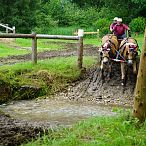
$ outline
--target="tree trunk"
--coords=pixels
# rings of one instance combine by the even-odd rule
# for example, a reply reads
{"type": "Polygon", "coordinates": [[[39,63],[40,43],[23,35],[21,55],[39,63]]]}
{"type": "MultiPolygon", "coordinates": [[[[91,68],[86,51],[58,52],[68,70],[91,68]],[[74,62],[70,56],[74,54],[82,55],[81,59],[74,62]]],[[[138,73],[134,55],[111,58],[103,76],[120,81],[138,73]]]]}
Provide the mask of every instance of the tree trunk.
{"type": "Polygon", "coordinates": [[[133,112],[134,116],[138,118],[140,121],[144,121],[146,117],[146,27],[145,29],[144,40],[141,54],[140,59],[139,69],[137,79],[135,91],[134,98],[134,107],[133,112]]]}

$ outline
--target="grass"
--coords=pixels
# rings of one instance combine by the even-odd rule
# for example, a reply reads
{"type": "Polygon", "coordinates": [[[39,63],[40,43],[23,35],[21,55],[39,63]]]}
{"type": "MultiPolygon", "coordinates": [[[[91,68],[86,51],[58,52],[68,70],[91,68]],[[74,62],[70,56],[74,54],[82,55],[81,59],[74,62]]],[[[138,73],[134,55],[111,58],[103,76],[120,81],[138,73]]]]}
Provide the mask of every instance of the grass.
{"type": "MultiPolygon", "coordinates": [[[[45,69],[52,71],[50,72],[55,72],[60,73],[58,72],[63,72],[64,75],[64,71],[66,71],[70,69],[73,70],[71,71],[77,70],[77,57],[73,56],[71,57],[60,57],[49,59],[43,60],[39,60],[37,64],[35,65],[32,64],[32,62],[28,62],[20,63],[12,65],[7,65],[1,66],[0,71],[9,70],[14,70],[12,71],[21,70],[19,69],[24,70],[26,69],[31,70],[35,70],[33,71],[45,69]]],[[[85,56],[84,61],[84,66],[87,67],[88,67],[95,63],[96,61],[93,57],[87,56],[85,56]]]]}
{"type": "Polygon", "coordinates": [[[139,47],[139,49],[142,50],[143,40],[144,40],[144,36],[145,35],[141,34],[137,36],[135,36],[133,37],[137,40],[139,47]]]}
{"type": "Polygon", "coordinates": [[[7,44],[1,44],[0,42],[0,57],[5,57],[15,55],[21,55],[26,54],[31,52],[27,50],[21,50],[23,49],[19,50],[21,49],[15,49],[6,45],[7,44]]]}
{"type": "Polygon", "coordinates": [[[79,27],[77,26],[73,26],[69,27],[55,27],[50,29],[48,33],[48,34],[53,35],[75,35],[73,33],[77,30],[78,30],[79,27]]]}
{"type": "MultiPolygon", "coordinates": [[[[41,52],[45,50],[57,50],[64,49],[65,48],[65,44],[54,43],[55,41],[56,40],[51,41],[53,40],[47,40],[39,39],[37,40],[38,52],[41,52]]],[[[16,38],[16,44],[19,46],[27,47],[31,47],[31,43],[32,43],[31,39],[22,39],[18,38],[17,40],[16,38]]]]}
{"type": "Polygon", "coordinates": [[[122,114],[118,115],[120,116],[108,117],[97,117],[84,121],[77,123],[77,124],[70,128],[63,128],[56,130],[49,130],[48,135],[44,135],[44,136],[30,142],[26,144],[23,144],[23,146],[145,146],[146,144],[146,138],[145,140],[146,132],[146,123],[145,121],[144,125],[140,125],[137,121],[137,120],[132,118],[129,113],[126,113],[122,114]]]}

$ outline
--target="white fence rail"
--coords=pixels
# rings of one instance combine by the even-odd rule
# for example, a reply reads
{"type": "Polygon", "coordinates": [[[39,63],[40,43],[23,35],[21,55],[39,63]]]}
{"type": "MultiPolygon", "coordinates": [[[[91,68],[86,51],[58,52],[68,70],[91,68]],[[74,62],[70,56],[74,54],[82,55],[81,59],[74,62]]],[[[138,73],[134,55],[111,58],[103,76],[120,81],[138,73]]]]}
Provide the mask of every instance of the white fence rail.
{"type": "Polygon", "coordinates": [[[6,29],[6,33],[9,33],[9,30],[14,33],[15,33],[15,26],[12,27],[12,28],[7,25],[9,24],[4,24],[0,23],[0,26],[6,29]]]}

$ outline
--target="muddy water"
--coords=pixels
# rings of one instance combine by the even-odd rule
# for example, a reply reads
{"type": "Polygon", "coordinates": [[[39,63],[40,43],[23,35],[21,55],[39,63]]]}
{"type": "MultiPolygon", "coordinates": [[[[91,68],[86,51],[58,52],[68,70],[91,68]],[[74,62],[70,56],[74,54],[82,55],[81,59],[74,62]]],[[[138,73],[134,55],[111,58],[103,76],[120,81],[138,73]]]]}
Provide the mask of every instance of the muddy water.
{"type": "Polygon", "coordinates": [[[15,118],[21,120],[25,120],[29,122],[43,122],[44,124],[49,122],[52,126],[60,125],[67,126],[71,125],[78,121],[89,118],[95,116],[113,115],[116,114],[112,112],[110,108],[101,107],[97,105],[92,103],[88,103],[78,102],[68,100],[48,99],[42,99],[44,100],[38,99],[40,100],[23,101],[19,101],[11,103],[7,105],[1,105],[0,108],[2,110],[6,113],[7,113],[13,118],[15,118]]]}

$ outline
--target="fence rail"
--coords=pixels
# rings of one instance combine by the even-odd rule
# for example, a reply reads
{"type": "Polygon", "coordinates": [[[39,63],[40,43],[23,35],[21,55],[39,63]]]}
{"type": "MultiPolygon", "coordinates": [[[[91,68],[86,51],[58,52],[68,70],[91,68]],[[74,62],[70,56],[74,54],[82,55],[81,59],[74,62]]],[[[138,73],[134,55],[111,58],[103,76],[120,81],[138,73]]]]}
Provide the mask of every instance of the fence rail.
{"type": "MultiPolygon", "coordinates": [[[[89,34],[93,35],[91,34],[97,34],[98,38],[99,36],[99,30],[98,28],[96,32],[83,32],[84,35],[91,35],[89,34]]],[[[75,32],[72,34],[77,35],[78,35],[78,32],[75,32]]]]}
{"type": "Polygon", "coordinates": [[[71,40],[77,40],[80,38],[77,36],[72,36],[58,35],[46,35],[42,34],[38,34],[37,33],[36,38],[41,39],[58,39],[71,40]]]}
{"type": "Polygon", "coordinates": [[[11,33],[7,34],[6,33],[2,33],[1,35],[0,33],[0,38],[34,38],[36,36],[33,34],[15,34],[11,33]]]}

